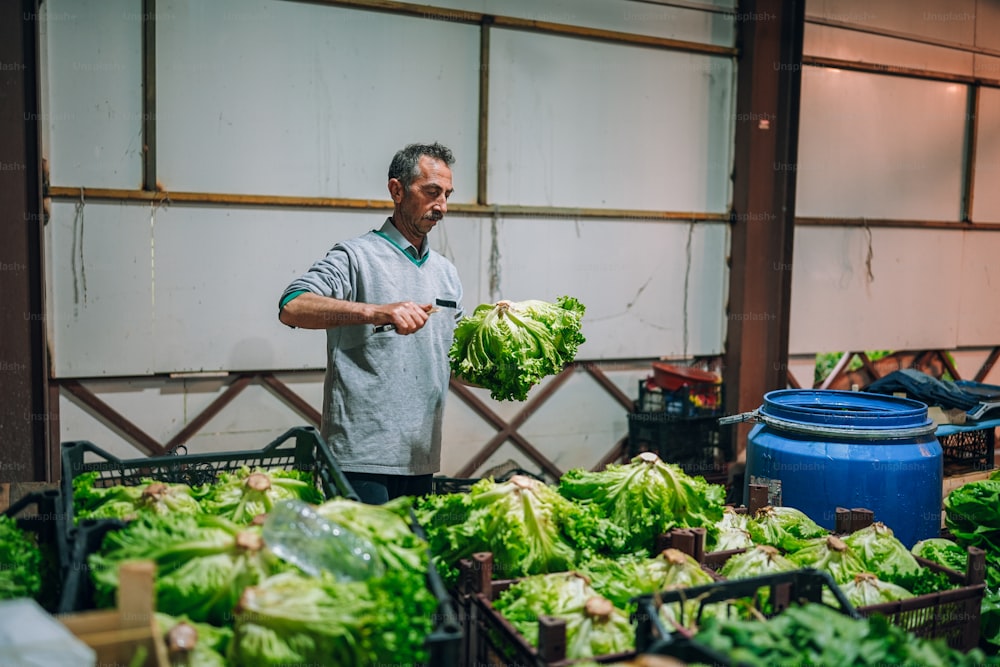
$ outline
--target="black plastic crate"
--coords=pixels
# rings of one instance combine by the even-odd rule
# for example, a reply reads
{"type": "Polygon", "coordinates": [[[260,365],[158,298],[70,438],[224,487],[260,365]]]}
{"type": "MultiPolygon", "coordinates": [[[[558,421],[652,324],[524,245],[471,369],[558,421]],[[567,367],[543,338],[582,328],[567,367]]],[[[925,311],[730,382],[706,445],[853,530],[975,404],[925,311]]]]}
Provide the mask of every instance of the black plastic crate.
{"type": "Polygon", "coordinates": [[[946,473],[954,474],[965,471],[977,471],[990,470],[995,467],[995,427],[972,430],[961,430],[938,438],[943,454],[943,463],[946,473]]]}
{"type": "Polygon", "coordinates": [[[36,600],[46,611],[53,612],[57,611],[65,575],[70,561],[65,549],[63,515],[59,489],[29,492],[3,511],[4,516],[15,520],[16,527],[33,537],[41,552],[42,559],[41,572],[42,585],[36,600]]]}
{"type": "Polygon", "coordinates": [[[650,377],[638,382],[638,399],[636,403],[636,409],[641,412],[660,412],[674,418],[687,418],[721,416],[723,409],[723,385],[719,383],[701,383],[687,384],[673,391],[661,388],[650,377]]]}
{"type": "MultiPolygon", "coordinates": [[[[971,546],[967,550],[966,573],[960,573],[918,556],[915,561],[932,572],[944,574],[955,588],[919,595],[903,600],[854,608],[863,617],[883,615],[893,624],[906,630],[916,636],[929,639],[943,639],[950,647],[960,651],[969,651],[979,645],[981,608],[985,592],[986,563],[984,551],[971,546]]],[[[743,553],[746,549],[712,552],[699,552],[690,548],[688,542],[675,540],[675,546],[699,561],[706,570],[717,572],[734,556],[743,553]]],[[[837,508],[837,534],[847,534],[871,524],[873,515],[870,510],[837,508]]],[[[675,530],[673,536],[683,535],[684,531],[675,530]]]]}
{"type": "Polygon", "coordinates": [[[629,432],[628,457],[632,458],[642,452],[654,452],[664,461],[677,464],[689,475],[700,475],[711,481],[725,480],[730,453],[720,432],[720,426],[717,417],[677,418],[662,412],[637,412],[628,413],[629,432]]]}
{"type": "MultiPolygon", "coordinates": [[[[442,476],[434,476],[432,479],[432,494],[439,495],[458,493],[468,493],[472,486],[483,479],[483,477],[469,478],[457,478],[442,476]]],[[[506,482],[512,477],[516,475],[526,476],[540,481],[545,482],[543,478],[536,474],[519,468],[515,468],[498,475],[494,476],[494,480],[498,483],[506,482]]]]}
{"type": "Polygon", "coordinates": [[[107,452],[89,441],[71,441],[62,444],[62,472],[60,502],[61,549],[64,556],[65,575],[58,607],[61,613],[75,612],[93,608],[93,593],[86,558],[99,548],[105,534],[122,526],[122,522],[111,519],[86,520],[78,526],[75,517],[73,498],[73,481],[81,475],[97,471],[96,487],[136,486],[146,479],[196,486],[215,482],[220,472],[235,472],[246,466],[252,468],[312,471],[317,484],[326,498],[341,497],[360,500],[335,461],[327,444],[314,427],[295,427],[261,449],[197,454],[172,455],[123,460],[107,452]]]}
{"type": "Polygon", "coordinates": [[[182,483],[194,486],[216,482],[220,472],[236,472],[243,467],[311,471],[319,488],[327,498],[344,497],[356,500],[360,499],[338,466],[328,445],[314,427],[295,427],[259,450],[245,450],[196,454],[172,455],[122,460],[88,441],[71,441],[62,444],[62,499],[67,532],[74,528],[73,481],[84,473],[99,472],[96,486],[138,485],[146,478],[168,483],[182,483]]]}
{"type": "Polygon", "coordinates": [[[490,594],[478,593],[468,598],[468,619],[470,638],[465,665],[474,665],[484,667],[568,667],[579,664],[604,663],[617,663],[634,657],[638,654],[634,651],[617,654],[571,659],[565,657],[566,646],[565,623],[558,619],[547,617],[539,617],[539,647],[532,646],[503,615],[496,611],[492,603],[503,590],[514,584],[518,580],[500,580],[492,582],[490,594]]]}
{"type": "MultiPolygon", "coordinates": [[[[426,640],[425,645],[428,650],[428,667],[464,667],[463,656],[464,630],[459,603],[449,592],[436,568],[432,554],[428,550],[429,566],[427,581],[429,589],[438,601],[434,629],[426,640]]],[[[426,532],[417,520],[416,515],[411,508],[410,515],[412,528],[415,534],[427,542],[426,532]]]]}
{"type": "MultiPolygon", "coordinates": [[[[726,580],[701,586],[665,591],[651,595],[637,596],[637,618],[636,647],[639,652],[660,652],[670,656],[670,646],[680,647],[692,642],[697,645],[697,638],[691,639],[673,628],[668,628],[660,615],[660,607],[667,604],[697,601],[698,605],[695,619],[684,618],[686,607],[680,606],[682,623],[699,622],[703,611],[707,605],[750,599],[761,617],[773,617],[793,605],[809,603],[825,604],[848,616],[859,620],[863,617],[850,603],[828,573],[811,568],[736,580],[726,580]],[[831,595],[836,602],[833,606],[822,598],[824,593],[831,595]],[[760,603],[764,599],[768,600],[766,606],[760,603]],[[765,599],[761,592],[768,592],[765,599]]],[[[717,656],[708,664],[727,665],[731,663],[722,656],[717,656]]],[[[706,647],[701,647],[711,655],[715,653],[706,647]]]]}

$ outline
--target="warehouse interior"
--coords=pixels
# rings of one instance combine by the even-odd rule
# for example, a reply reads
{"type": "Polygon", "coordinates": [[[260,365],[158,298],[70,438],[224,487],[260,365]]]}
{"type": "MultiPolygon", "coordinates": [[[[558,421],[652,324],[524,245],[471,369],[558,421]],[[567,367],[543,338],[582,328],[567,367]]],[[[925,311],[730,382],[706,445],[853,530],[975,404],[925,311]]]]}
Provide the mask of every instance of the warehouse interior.
{"type": "MultiPolygon", "coordinates": [[[[276,292],[320,250],[382,218],[387,202],[379,174],[395,145],[422,138],[444,141],[456,152],[456,192],[435,247],[457,263],[466,285],[467,308],[499,299],[578,297],[587,307],[584,347],[567,373],[542,383],[528,405],[493,402],[485,392],[455,387],[448,408],[442,474],[469,478],[506,462],[546,475],[616,459],[626,446],[629,412],[652,359],[721,370],[728,414],[755,409],[767,390],[813,386],[816,354],[889,350],[925,364],[944,357],[954,377],[995,383],[998,330],[996,264],[998,109],[995,3],[807,2],[737,6],[732,2],[419,3],[329,2],[45,2],[9,8],[7,61],[27,64],[8,73],[24,94],[9,133],[13,185],[7,210],[29,224],[10,227],[8,286],[7,399],[5,458],[17,462],[21,478],[56,479],[60,441],[88,439],[126,457],[177,450],[216,451],[267,441],[291,424],[317,423],[323,364],[322,333],[290,332],[275,317],[276,292]],[[399,100],[428,96],[433,112],[397,115],[399,100]],[[739,21],[740,13],[770,18],[765,21],[739,21]]],[[[745,427],[725,430],[735,459],[745,446],[745,427]]]]}
{"type": "MultiPolygon", "coordinates": [[[[1000,407],[1000,0],[988,0],[156,0],[13,0],[0,7],[0,281],[4,298],[0,344],[0,507],[15,499],[16,489],[65,488],[66,446],[95,445],[112,458],[196,456],[259,449],[295,429],[321,426],[326,358],[326,333],[288,327],[277,318],[283,288],[337,242],[379,227],[394,210],[384,178],[394,151],[411,142],[442,142],[454,152],[454,192],[429,242],[461,275],[467,314],[481,304],[572,296],[586,307],[577,357],[533,387],[524,401],[494,399],[489,390],[452,379],[447,393],[439,473],[441,488],[512,473],[555,484],[570,470],[599,472],[650,450],[725,488],[736,504],[780,505],[781,488],[749,491],[743,473],[765,395],[783,390],[860,391],[905,372],[991,391],[980,410],[1000,407]],[[655,416],[682,390],[683,419],[655,416]]],[[[934,487],[924,522],[944,528],[938,499],[993,474],[1000,409],[977,419],[931,406],[930,416],[945,450],[941,496],[934,487]]]]}

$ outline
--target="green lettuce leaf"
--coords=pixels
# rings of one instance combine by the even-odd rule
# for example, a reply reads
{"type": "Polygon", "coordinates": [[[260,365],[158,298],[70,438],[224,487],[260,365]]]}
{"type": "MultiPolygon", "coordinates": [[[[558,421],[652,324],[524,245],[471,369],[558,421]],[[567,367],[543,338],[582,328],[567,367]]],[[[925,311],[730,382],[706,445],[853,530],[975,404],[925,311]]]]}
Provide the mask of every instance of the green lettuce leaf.
{"type": "Polygon", "coordinates": [[[538,646],[538,618],[543,615],[566,620],[566,658],[573,659],[622,653],[634,650],[634,630],[627,615],[595,591],[584,576],[574,572],[525,577],[501,593],[492,606],[506,618],[531,645],[538,646]]]}
{"type": "Polygon", "coordinates": [[[706,537],[705,549],[710,552],[746,549],[754,546],[749,529],[750,516],[746,514],[738,514],[731,506],[724,506],[722,519],[716,523],[716,530],[706,537]]]}
{"type": "Polygon", "coordinates": [[[0,515],[0,599],[36,598],[42,590],[41,574],[43,561],[43,556],[34,536],[19,527],[15,518],[0,515]]]}
{"type": "Polygon", "coordinates": [[[165,483],[145,477],[139,485],[115,485],[104,487],[95,486],[100,477],[98,472],[89,472],[73,478],[74,523],[86,519],[111,519],[130,520],[141,514],[150,513],[159,515],[182,514],[199,514],[203,511],[199,501],[204,491],[201,487],[196,489],[184,484],[165,483]]]}
{"type": "Polygon", "coordinates": [[[489,389],[495,400],[525,400],[529,390],[543,378],[561,371],[566,364],[574,360],[578,348],[585,340],[580,331],[585,308],[576,298],[562,296],[554,303],[538,300],[516,302],[500,301],[495,304],[482,304],[458,323],[449,355],[451,368],[456,375],[476,385],[489,389]]]}
{"type": "Polygon", "coordinates": [[[742,553],[736,554],[729,558],[719,570],[719,574],[726,579],[741,579],[779,572],[792,571],[801,568],[784,556],[774,547],[767,545],[758,545],[742,553]]]}
{"type": "Polygon", "coordinates": [[[717,530],[716,524],[723,518],[724,486],[707,483],[703,477],[688,476],[678,465],[665,462],[653,453],[646,452],[634,457],[628,464],[608,464],[604,470],[593,472],[580,469],[569,470],[560,478],[559,491],[564,497],[582,504],[595,505],[611,522],[627,530],[627,539],[622,548],[624,553],[639,552],[651,554],[657,536],[677,527],[704,527],[713,537],[717,530]]]}
{"type": "Polygon", "coordinates": [[[335,582],[332,577],[314,578],[291,572],[270,577],[242,591],[234,617],[234,636],[229,657],[233,664],[273,667],[292,664],[339,665],[373,665],[377,659],[372,643],[370,619],[378,613],[365,582],[335,582]]]}
{"type": "MultiPolygon", "coordinates": [[[[856,607],[862,607],[876,605],[889,602],[907,599],[914,597],[912,593],[906,589],[893,583],[880,580],[876,575],[869,573],[860,573],[847,582],[839,582],[841,590],[850,603],[856,607]]],[[[835,601],[831,599],[828,603],[835,605],[835,601]]],[[[824,595],[828,594],[825,589],[824,595]]]]}
{"type": "Polygon", "coordinates": [[[583,564],[576,570],[589,579],[594,590],[612,602],[617,608],[632,611],[630,600],[635,596],[654,593],[672,588],[683,588],[712,583],[713,579],[694,558],[675,549],[667,549],[655,558],[644,558],[636,556],[623,556],[615,559],[597,558],[583,564]]]}
{"type": "Polygon", "coordinates": [[[513,578],[534,574],[567,571],[580,561],[614,548],[620,550],[624,539],[623,530],[601,516],[598,508],[573,502],[560,495],[556,489],[538,480],[522,475],[516,475],[501,484],[488,477],[475,483],[467,494],[451,494],[427,497],[417,501],[416,513],[420,524],[424,529],[443,578],[449,584],[457,581],[457,562],[478,552],[492,552],[495,578],[513,578]]]}
{"type": "Polygon", "coordinates": [[[266,667],[291,664],[365,667],[426,664],[429,655],[423,643],[433,629],[437,602],[418,573],[389,571],[384,576],[363,581],[338,581],[326,574],[315,578],[292,572],[272,576],[245,590],[236,609],[234,627],[235,633],[229,656],[232,664],[266,667]]]}
{"type": "Polygon", "coordinates": [[[258,516],[269,512],[278,501],[292,499],[314,504],[323,503],[324,497],[316,485],[311,471],[293,469],[289,470],[277,469],[272,470],[258,469],[243,466],[240,470],[233,472],[220,471],[216,482],[210,486],[202,503],[206,512],[227,518],[239,524],[248,524],[258,516]]]}
{"type": "Polygon", "coordinates": [[[403,570],[421,573],[427,573],[429,562],[429,547],[427,542],[416,535],[409,522],[392,509],[383,505],[370,505],[342,498],[335,498],[326,501],[317,506],[316,510],[319,515],[370,541],[377,550],[380,561],[390,570],[403,570]]]}
{"type": "Polygon", "coordinates": [[[843,540],[835,536],[830,536],[811,539],[801,548],[788,556],[789,560],[802,568],[813,568],[828,572],[837,584],[845,584],[854,580],[856,576],[867,572],[866,565],[843,540]]]}
{"type": "Polygon", "coordinates": [[[757,511],[747,526],[754,544],[775,546],[786,552],[793,552],[806,545],[810,539],[827,536],[828,532],[817,524],[802,511],[792,507],[766,506],[757,511]]]}
{"type": "Polygon", "coordinates": [[[95,589],[95,602],[99,608],[113,606],[118,586],[118,566],[126,560],[150,560],[156,565],[157,575],[154,583],[157,610],[170,615],[185,616],[195,621],[223,625],[231,622],[234,608],[245,587],[256,584],[272,574],[292,568],[265,549],[258,526],[240,526],[221,517],[180,515],[169,517],[147,515],[136,519],[120,530],[109,532],[97,553],[91,555],[88,560],[95,589]]]}
{"type": "Polygon", "coordinates": [[[166,643],[169,656],[177,656],[176,664],[185,664],[200,667],[227,667],[228,663],[226,657],[233,634],[232,629],[193,621],[183,616],[177,617],[158,612],[154,615],[160,632],[166,636],[166,643]]]}
{"type": "Polygon", "coordinates": [[[911,552],[915,556],[931,561],[960,573],[965,574],[968,556],[966,550],[953,541],[945,538],[929,538],[918,542],[912,547],[911,552]]]}
{"type": "Polygon", "coordinates": [[[845,537],[844,541],[859,557],[864,563],[868,571],[885,580],[891,580],[893,574],[906,575],[918,573],[921,567],[912,554],[884,523],[876,522],[845,537]]]}

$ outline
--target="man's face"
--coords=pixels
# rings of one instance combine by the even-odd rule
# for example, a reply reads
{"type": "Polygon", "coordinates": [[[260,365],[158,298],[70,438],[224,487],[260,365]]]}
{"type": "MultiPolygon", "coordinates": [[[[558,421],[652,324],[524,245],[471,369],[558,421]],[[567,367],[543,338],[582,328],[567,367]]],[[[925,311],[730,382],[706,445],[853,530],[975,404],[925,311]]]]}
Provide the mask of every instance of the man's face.
{"type": "Polygon", "coordinates": [[[405,189],[397,179],[390,179],[389,190],[395,203],[394,220],[398,229],[419,249],[421,240],[447,212],[447,200],[453,191],[451,170],[444,162],[427,156],[422,156],[419,161],[420,175],[413,180],[409,187],[405,189]]]}

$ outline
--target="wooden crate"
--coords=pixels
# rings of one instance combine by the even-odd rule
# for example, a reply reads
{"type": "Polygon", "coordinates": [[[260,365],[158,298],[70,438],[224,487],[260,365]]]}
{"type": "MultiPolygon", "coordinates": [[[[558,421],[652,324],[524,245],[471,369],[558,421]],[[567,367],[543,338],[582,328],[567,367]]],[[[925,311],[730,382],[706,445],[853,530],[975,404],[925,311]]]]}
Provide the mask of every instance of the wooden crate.
{"type": "Polygon", "coordinates": [[[142,667],[171,667],[164,641],[155,619],[153,583],[156,566],[150,561],[137,561],[121,565],[118,605],[116,609],[87,611],[57,616],[59,620],[86,644],[95,650],[98,664],[131,665],[138,651],[145,651],[146,657],[142,667]]]}

